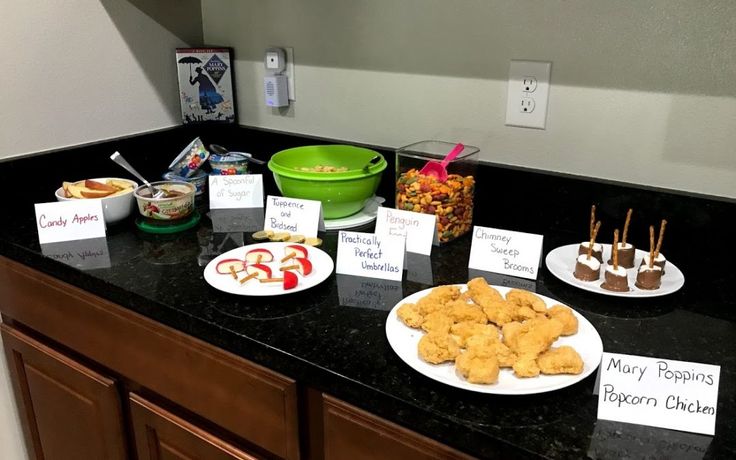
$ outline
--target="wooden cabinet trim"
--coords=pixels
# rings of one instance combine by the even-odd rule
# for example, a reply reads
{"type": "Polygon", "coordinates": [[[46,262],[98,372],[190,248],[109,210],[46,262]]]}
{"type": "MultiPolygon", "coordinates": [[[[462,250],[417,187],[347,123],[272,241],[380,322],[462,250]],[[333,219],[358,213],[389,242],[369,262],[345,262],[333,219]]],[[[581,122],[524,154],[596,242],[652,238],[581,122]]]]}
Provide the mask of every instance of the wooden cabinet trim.
{"type": "Polygon", "coordinates": [[[296,382],[291,379],[240,357],[170,328],[71,285],[0,256],[0,312],[18,322],[220,426],[238,436],[284,458],[297,460],[300,456],[296,382]]]}

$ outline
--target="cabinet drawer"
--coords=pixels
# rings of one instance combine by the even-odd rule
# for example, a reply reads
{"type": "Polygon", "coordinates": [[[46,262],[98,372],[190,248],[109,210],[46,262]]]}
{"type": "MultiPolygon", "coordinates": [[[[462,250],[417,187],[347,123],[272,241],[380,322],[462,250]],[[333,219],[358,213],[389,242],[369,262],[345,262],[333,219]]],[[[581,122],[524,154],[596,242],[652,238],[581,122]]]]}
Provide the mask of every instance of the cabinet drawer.
{"type": "Polygon", "coordinates": [[[125,377],[274,454],[287,459],[299,459],[297,397],[296,385],[293,380],[158,323],[54,278],[4,258],[0,257],[0,312],[125,377]]]}
{"type": "Polygon", "coordinates": [[[214,460],[258,460],[258,458],[250,455],[158,406],[135,394],[130,394],[131,417],[138,460],[180,459],[185,460],[195,458],[214,460]]]}
{"type": "Polygon", "coordinates": [[[445,445],[350,405],[327,395],[323,395],[324,445],[325,460],[338,460],[348,458],[352,460],[370,460],[374,459],[389,460],[471,459],[470,457],[445,445]]]}

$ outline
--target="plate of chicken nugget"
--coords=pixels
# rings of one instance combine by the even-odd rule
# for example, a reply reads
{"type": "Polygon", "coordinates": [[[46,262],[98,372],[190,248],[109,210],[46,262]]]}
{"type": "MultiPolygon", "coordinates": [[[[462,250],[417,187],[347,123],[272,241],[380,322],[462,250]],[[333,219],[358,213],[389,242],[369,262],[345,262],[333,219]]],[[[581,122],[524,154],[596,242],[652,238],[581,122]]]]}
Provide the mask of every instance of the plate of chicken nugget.
{"type": "Polygon", "coordinates": [[[436,381],[459,388],[483,393],[517,395],[544,393],[572,385],[584,379],[597,369],[602,357],[603,347],[600,336],[591,323],[573,309],[550,298],[524,290],[490,285],[480,276],[464,284],[438,286],[412,294],[394,306],[387,318],[386,333],[390,346],[403,361],[416,371],[436,381]]]}

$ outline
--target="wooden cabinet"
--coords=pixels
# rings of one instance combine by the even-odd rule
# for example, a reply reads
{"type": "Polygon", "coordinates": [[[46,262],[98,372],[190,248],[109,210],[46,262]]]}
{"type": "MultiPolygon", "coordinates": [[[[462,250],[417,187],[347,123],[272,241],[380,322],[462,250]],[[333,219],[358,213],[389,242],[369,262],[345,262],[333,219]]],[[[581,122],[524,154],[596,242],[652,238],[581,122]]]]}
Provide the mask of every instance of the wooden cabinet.
{"type": "Polygon", "coordinates": [[[183,460],[196,459],[219,460],[254,460],[258,458],[248,454],[166,410],[135,394],[130,394],[131,421],[133,429],[138,460],[183,460]]]}
{"type": "Polygon", "coordinates": [[[469,458],[446,446],[309,388],[298,389],[294,380],[170,328],[113,303],[0,256],[0,312],[8,323],[0,325],[29,449],[33,458],[40,459],[209,459],[233,459],[278,458],[290,460],[431,459],[469,458]],[[120,380],[100,374],[100,369],[120,380]]]}
{"type": "Polygon", "coordinates": [[[20,410],[24,417],[24,429],[30,454],[37,459],[60,460],[89,458],[104,459],[126,459],[126,453],[119,395],[114,381],[99,374],[5,324],[0,324],[2,337],[20,410]]]}

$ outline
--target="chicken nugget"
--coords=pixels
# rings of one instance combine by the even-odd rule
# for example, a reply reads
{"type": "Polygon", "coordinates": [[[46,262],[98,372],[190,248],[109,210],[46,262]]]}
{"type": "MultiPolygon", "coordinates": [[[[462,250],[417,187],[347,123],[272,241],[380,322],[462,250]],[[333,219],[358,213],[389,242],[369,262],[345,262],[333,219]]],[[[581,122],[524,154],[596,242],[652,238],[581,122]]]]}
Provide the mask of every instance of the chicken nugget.
{"type": "Polygon", "coordinates": [[[481,277],[477,277],[467,282],[468,292],[471,298],[477,302],[476,297],[487,297],[490,299],[503,300],[503,296],[494,288],[489,285],[485,279],[481,277]]]}
{"type": "Polygon", "coordinates": [[[506,300],[507,300],[521,307],[527,306],[538,312],[545,312],[547,308],[545,302],[538,296],[532,292],[520,289],[512,289],[506,293],[506,300]]]}
{"type": "Polygon", "coordinates": [[[444,311],[444,304],[440,302],[435,298],[430,296],[425,296],[416,303],[418,312],[423,316],[426,316],[432,313],[444,311]]]}
{"type": "Polygon", "coordinates": [[[429,296],[439,303],[444,304],[448,302],[453,300],[457,300],[461,295],[460,288],[454,285],[444,285],[436,287],[430,291],[429,296]]]}
{"type": "Polygon", "coordinates": [[[499,367],[503,368],[512,367],[518,359],[518,355],[514,352],[507,346],[500,342],[498,342],[491,347],[494,351],[498,361],[499,367]]]}
{"type": "Polygon", "coordinates": [[[537,377],[540,373],[540,369],[536,361],[535,356],[527,355],[522,355],[513,365],[514,374],[518,377],[528,378],[531,377],[537,377]]]}
{"type": "Polygon", "coordinates": [[[496,357],[492,354],[484,354],[474,350],[468,350],[457,357],[455,362],[457,371],[471,383],[482,384],[491,384],[497,382],[499,373],[499,367],[496,357]]]}
{"type": "Polygon", "coordinates": [[[452,361],[460,354],[460,348],[457,342],[450,334],[438,332],[429,332],[420,339],[418,345],[418,351],[420,358],[429,363],[436,364],[442,363],[448,361],[452,361]]]}
{"type": "Polygon", "coordinates": [[[514,315],[514,321],[523,321],[536,318],[539,314],[531,308],[527,306],[518,307],[514,315]]]}
{"type": "Polygon", "coordinates": [[[475,336],[484,336],[493,339],[494,343],[499,341],[499,334],[498,330],[495,326],[487,324],[482,324],[470,321],[453,324],[450,329],[450,333],[457,337],[461,346],[465,347],[469,338],[475,336]]]}
{"type": "MultiPolygon", "coordinates": [[[[467,337],[464,343],[466,349],[490,348],[492,351],[495,344],[499,343],[499,339],[497,335],[475,334],[467,337]]],[[[495,326],[489,325],[488,325],[482,327],[493,327],[495,326]]]]}
{"type": "Polygon", "coordinates": [[[563,327],[562,336],[568,336],[577,333],[578,329],[578,319],[570,308],[558,304],[548,309],[546,313],[549,318],[559,321],[563,327]]]}
{"type": "Polygon", "coordinates": [[[481,324],[487,324],[488,319],[482,308],[474,304],[468,304],[461,300],[454,300],[446,304],[447,310],[447,315],[452,318],[456,322],[462,322],[469,321],[481,324]]]}
{"type": "Polygon", "coordinates": [[[569,346],[562,346],[558,348],[551,348],[538,356],[537,361],[539,368],[543,374],[580,374],[583,370],[584,364],[582,359],[575,349],[569,346]]]}
{"type": "Polygon", "coordinates": [[[558,339],[562,332],[562,325],[558,321],[540,318],[539,320],[535,319],[527,322],[532,324],[528,326],[528,330],[519,334],[514,347],[509,347],[519,355],[531,355],[536,356],[549,348],[554,341],[558,339]]]}
{"type": "Polygon", "coordinates": [[[444,313],[439,311],[437,312],[431,313],[425,316],[421,326],[422,329],[427,332],[435,332],[448,333],[450,329],[454,322],[451,318],[444,313]]]}
{"type": "Polygon", "coordinates": [[[505,324],[514,320],[518,308],[516,305],[504,300],[490,299],[482,299],[480,304],[489,321],[494,323],[499,326],[503,326],[505,324]]]}
{"type": "Polygon", "coordinates": [[[414,328],[419,328],[424,320],[424,318],[419,312],[416,304],[410,303],[405,303],[399,307],[397,311],[397,315],[402,322],[408,326],[414,328]]]}

